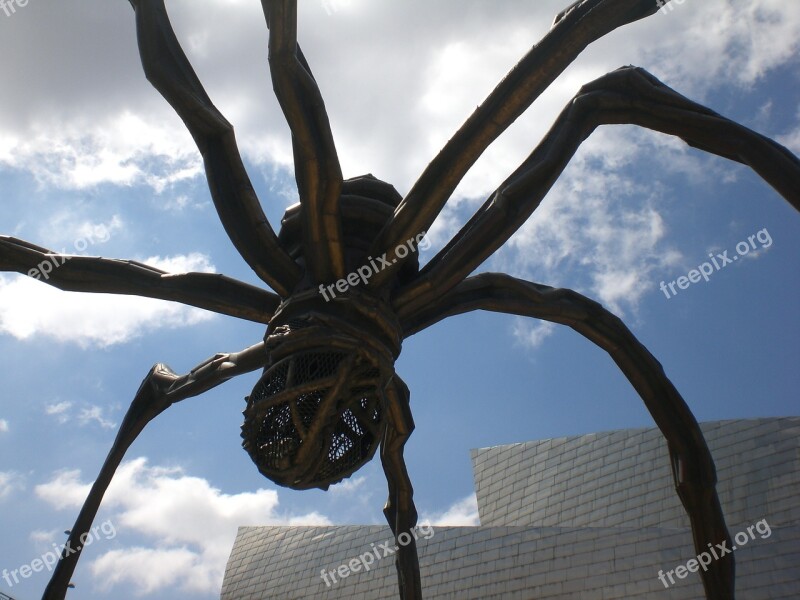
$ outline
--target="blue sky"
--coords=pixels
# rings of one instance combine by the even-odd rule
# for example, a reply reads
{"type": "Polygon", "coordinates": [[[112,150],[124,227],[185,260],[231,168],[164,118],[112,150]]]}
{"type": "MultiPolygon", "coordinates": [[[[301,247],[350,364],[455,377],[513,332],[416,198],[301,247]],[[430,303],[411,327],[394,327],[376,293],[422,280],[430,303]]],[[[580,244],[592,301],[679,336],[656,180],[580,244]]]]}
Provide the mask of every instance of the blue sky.
{"type": "MultiPolygon", "coordinates": [[[[619,315],[658,359],[701,421],[798,414],[800,215],[747,168],[689,149],[680,141],[627,126],[599,129],[583,147],[541,207],[511,241],[482,267],[588,294],[619,315]],[[757,235],[748,254],[669,298],[658,288],[708,260],[757,235]]],[[[214,271],[260,285],[225,236],[209,198],[197,152],[178,118],[143,78],[128,1],[87,0],[78,6],[41,0],[0,16],[0,231],[58,251],[136,259],[172,271],[214,271]]],[[[155,361],[183,373],[215,352],[241,350],[263,338],[263,326],[180,306],[142,299],[64,294],[24,276],[1,274],[0,284],[0,463],[0,569],[18,569],[63,542],[134,392],[155,361]]],[[[218,594],[222,572],[239,524],[381,524],[386,483],[377,460],[326,493],[285,491],[261,477],[240,445],[241,409],[258,375],[252,373],[168,410],[133,445],[98,518],[114,525],[85,551],[74,580],[83,598],[211,598],[218,594]]],[[[429,160],[504,74],[545,31],[566,0],[524,3],[513,0],[380,3],[334,0],[303,3],[298,35],[325,97],[345,177],[371,172],[406,192],[429,160]]],[[[606,354],[572,331],[496,314],[475,313],[448,320],[407,340],[396,368],[411,389],[416,428],[406,453],[420,513],[435,523],[476,524],[469,448],[653,424],[642,403],[606,354]]],[[[433,245],[421,259],[432,257],[530,151],[581,85],[625,63],[645,67],[674,89],[800,152],[800,105],[798,101],[800,5],[771,0],[687,2],[616,32],[593,45],[476,164],[428,235],[433,245]]],[[[266,32],[258,1],[168,2],[178,34],[216,106],[235,124],[244,159],[268,216],[276,228],[286,207],[296,201],[288,131],[272,95],[266,65],[266,32]]],[[[46,571],[0,590],[20,600],[39,597],[47,582],[46,571]]]]}

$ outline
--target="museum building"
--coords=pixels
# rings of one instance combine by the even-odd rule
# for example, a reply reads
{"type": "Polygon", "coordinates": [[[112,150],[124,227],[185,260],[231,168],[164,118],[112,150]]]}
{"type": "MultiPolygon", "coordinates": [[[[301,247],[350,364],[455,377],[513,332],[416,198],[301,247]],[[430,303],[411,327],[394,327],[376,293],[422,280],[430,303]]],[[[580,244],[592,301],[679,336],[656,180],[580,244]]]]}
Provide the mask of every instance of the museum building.
{"type": "MultiPolygon", "coordinates": [[[[704,595],[687,516],[675,492],[664,438],[656,428],[623,430],[543,440],[472,450],[471,454],[481,525],[474,527],[436,527],[417,537],[423,593],[426,600],[463,599],[531,600],[582,599],[703,599],[704,595]]],[[[737,598],[751,600],[800,599],[800,416],[711,422],[700,424],[717,465],[718,491],[735,549],[737,598]]],[[[392,537],[388,526],[265,526],[240,528],[226,568],[221,596],[223,600],[299,599],[396,600],[398,596],[394,556],[383,558],[380,548],[392,537]],[[358,570],[337,578],[336,568],[360,557],[358,570]],[[323,579],[322,570],[334,573],[323,579]],[[367,561],[367,553],[380,558],[367,561]]]]}

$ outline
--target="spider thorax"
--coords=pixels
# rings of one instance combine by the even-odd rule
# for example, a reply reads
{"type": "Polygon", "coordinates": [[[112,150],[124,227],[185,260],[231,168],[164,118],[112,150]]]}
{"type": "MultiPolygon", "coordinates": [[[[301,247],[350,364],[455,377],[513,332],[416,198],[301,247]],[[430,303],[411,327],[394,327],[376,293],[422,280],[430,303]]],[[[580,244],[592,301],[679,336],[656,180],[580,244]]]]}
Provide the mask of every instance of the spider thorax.
{"type": "MultiPolygon", "coordinates": [[[[314,286],[294,294],[282,303],[269,325],[265,339],[268,363],[248,399],[242,431],[243,445],[262,474],[277,484],[295,489],[326,488],[348,477],[372,458],[384,435],[387,416],[387,388],[393,384],[394,362],[400,352],[401,328],[386,299],[387,294],[356,286],[334,296],[320,294],[314,282],[314,286]]],[[[391,186],[369,176],[344,183],[341,207],[349,269],[355,270],[367,255],[371,239],[390,216],[400,198],[391,186]]],[[[303,263],[299,223],[299,206],[287,209],[280,235],[282,243],[299,263],[303,263]]]]}

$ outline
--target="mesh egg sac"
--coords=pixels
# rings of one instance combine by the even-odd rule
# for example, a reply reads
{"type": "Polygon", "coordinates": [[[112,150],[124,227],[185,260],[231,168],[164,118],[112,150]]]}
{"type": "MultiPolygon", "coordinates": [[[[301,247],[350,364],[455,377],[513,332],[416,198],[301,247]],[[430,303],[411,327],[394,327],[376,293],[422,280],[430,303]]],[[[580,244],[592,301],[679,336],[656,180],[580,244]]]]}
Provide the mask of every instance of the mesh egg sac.
{"type": "Polygon", "coordinates": [[[249,398],[242,429],[243,445],[262,474],[279,484],[297,489],[324,488],[349,476],[372,457],[382,435],[384,420],[384,403],[379,369],[363,358],[357,357],[345,378],[346,383],[336,398],[331,397],[331,390],[341,372],[350,363],[347,352],[309,351],[300,352],[285,358],[269,368],[255,386],[249,398]]]}

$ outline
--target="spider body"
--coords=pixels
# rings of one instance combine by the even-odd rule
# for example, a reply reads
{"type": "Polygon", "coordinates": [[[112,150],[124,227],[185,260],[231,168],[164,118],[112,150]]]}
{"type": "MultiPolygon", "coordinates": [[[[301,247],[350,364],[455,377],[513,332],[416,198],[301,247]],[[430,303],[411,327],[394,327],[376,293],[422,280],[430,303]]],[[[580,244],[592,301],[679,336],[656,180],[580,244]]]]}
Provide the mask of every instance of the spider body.
{"type": "MultiPolygon", "coordinates": [[[[418,272],[418,261],[410,261],[387,285],[377,289],[367,287],[369,276],[379,268],[375,258],[368,255],[376,233],[389,221],[401,198],[392,186],[370,175],[343,181],[340,203],[345,265],[351,275],[331,284],[320,283],[307,276],[275,312],[264,337],[268,363],[249,397],[242,429],[243,445],[261,473],[279,485],[295,489],[326,488],[349,476],[372,458],[385,432],[387,407],[386,390],[394,376],[394,362],[401,352],[402,328],[388,301],[387,288],[395,288],[418,272]]],[[[302,240],[302,202],[287,208],[278,238],[282,246],[301,268],[306,265],[302,240]]]]}
{"type": "Polygon", "coordinates": [[[350,475],[372,458],[385,432],[387,407],[386,390],[394,376],[394,362],[401,350],[399,324],[385,303],[366,292],[352,290],[328,302],[313,288],[284,301],[267,331],[264,344],[268,359],[262,375],[249,397],[242,429],[243,445],[261,472],[275,483],[296,489],[325,488],[350,475]]]}
{"type": "MultiPolygon", "coordinates": [[[[558,14],[548,34],[525,55],[438,153],[404,197],[371,175],[344,181],[321,93],[297,41],[297,0],[261,0],[269,31],[269,64],[274,90],[291,131],[300,204],[288,208],[278,235],[266,219],[238,151],[232,127],[210,100],[175,36],[163,0],[129,0],[135,11],[139,50],[145,75],[184,121],[202,155],[211,196],[222,225],[242,258],[274,293],[215,274],[195,273],[171,275],[138,262],[71,256],[45,282],[65,290],[130,294],[171,300],[268,325],[264,341],[235,354],[217,354],[182,376],[158,362],[142,382],[103,466],[70,533],[67,547],[79,547],[81,538],[89,532],[103,496],[127,449],[150,421],[173,404],[198,395],[238,375],[263,370],[244,411],[243,445],[263,475],[293,489],[324,488],[352,474],[379,451],[389,490],[384,513],[396,539],[416,526],[417,513],[402,451],[414,428],[408,389],[393,370],[403,339],[456,314],[484,310],[535,318],[569,326],[608,353],[638,393],[666,439],[676,490],[689,518],[698,555],[713,544],[733,546],[717,495],[715,465],[694,415],[657,360],[616,316],[583,295],[496,273],[472,274],[532,215],[581,144],[601,124],[633,124],[678,137],[694,147],[749,166],[800,211],[800,161],[784,147],[684,97],[638,67],[621,67],[582,87],[528,158],[503,182],[451,241],[420,269],[416,248],[474,162],[593,41],[624,25],[657,13],[663,0],[578,0],[558,14]]],[[[60,258],[54,253],[20,239],[0,237],[0,269],[29,274],[45,261],[60,258]]],[[[734,600],[735,558],[728,554],[700,573],[708,600],[734,600]]],[[[422,599],[416,544],[412,539],[396,552],[400,597],[404,600],[422,599]]],[[[80,553],[63,554],[43,595],[44,600],[63,600],[80,553]]]]}

